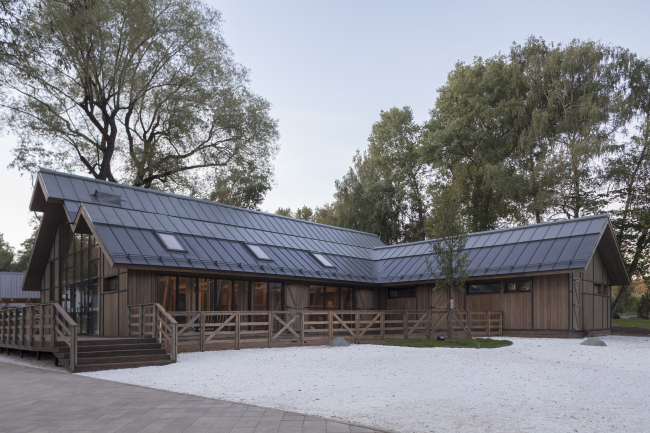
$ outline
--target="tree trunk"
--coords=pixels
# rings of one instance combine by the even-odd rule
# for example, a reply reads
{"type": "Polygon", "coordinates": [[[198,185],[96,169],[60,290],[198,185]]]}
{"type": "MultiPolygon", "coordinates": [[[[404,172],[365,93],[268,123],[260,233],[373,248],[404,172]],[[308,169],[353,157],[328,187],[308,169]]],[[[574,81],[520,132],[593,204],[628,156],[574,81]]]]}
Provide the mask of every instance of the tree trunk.
{"type": "Polygon", "coordinates": [[[622,286],[612,306],[611,313],[611,318],[613,318],[617,311],[622,301],[624,296],[627,291],[628,286],[622,286]]]}

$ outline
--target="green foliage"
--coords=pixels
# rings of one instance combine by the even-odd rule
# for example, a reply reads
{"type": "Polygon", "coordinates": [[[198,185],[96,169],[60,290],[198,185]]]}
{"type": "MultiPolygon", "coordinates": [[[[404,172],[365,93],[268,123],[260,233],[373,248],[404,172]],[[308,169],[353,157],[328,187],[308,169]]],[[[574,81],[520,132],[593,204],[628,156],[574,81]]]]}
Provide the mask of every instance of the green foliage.
{"type": "Polygon", "coordinates": [[[293,212],[292,214],[291,208],[285,208],[279,207],[275,212],[276,214],[284,216],[293,217],[293,212]]]}
{"type": "Polygon", "coordinates": [[[0,233],[0,272],[7,272],[13,270],[13,261],[15,254],[14,250],[4,239],[4,235],[0,233]]]}
{"type": "Polygon", "coordinates": [[[3,74],[5,121],[20,139],[12,165],[20,169],[34,171],[39,165],[66,171],[84,171],[99,179],[128,182],[133,185],[219,199],[255,207],[270,186],[271,162],[277,151],[277,122],[270,117],[270,103],[250,91],[247,70],[236,63],[221,34],[220,14],[197,0],[83,0],[71,3],[42,0],[25,17],[22,30],[5,65],[7,73],[3,74]],[[252,176],[251,182],[242,181],[241,172],[252,176]]]}
{"type": "Polygon", "coordinates": [[[303,206],[303,207],[298,209],[295,213],[295,218],[307,221],[313,221],[314,215],[314,213],[312,209],[307,206],[303,206]]]}
{"type": "Polygon", "coordinates": [[[650,292],[646,292],[646,293],[640,296],[638,303],[637,309],[637,313],[638,317],[645,320],[650,319],[650,292]]]}
{"type": "Polygon", "coordinates": [[[451,340],[439,340],[431,338],[433,339],[390,339],[380,343],[371,343],[391,346],[410,347],[416,347],[433,348],[437,347],[460,348],[477,348],[477,341],[481,348],[495,348],[504,347],[512,345],[512,342],[508,340],[495,340],[487,338],[465,339],[456,339],[452,342],[451,340]]]}
{"type": "MultiPolygon", "coordinates": [[[[621,313],[633,313],[637,311],[638,304],[639,300],[639,296],[635,295],[632,290],[627,289],[622,296],[622,299],[616,312],[621,313]]],[[[613,305],[621,288],[620,286],[617,290],[612,290],[612,303],[613,305]]]]}
{"type": "Polygon", "coordinates": [[[424,162],[420,137],[420,126],[414,122],[412,110],[408,107],[380,111],[380,121],[374,124],[368,140],[368,149],[364,153],[358,152],[353,159],[353,165],[342,179],[336,181],[335,205],[337,225],[348,228],[374,233],[386,244],[425,240],[425,225],[428,203],[426,192],[430,170],[424,162]]]}
{"type": "Polygon", "coordinates": [[[612,327],[636,328],[650,329],[650,321],[643,319],[622,319],[618,318],[612,320],[612,327]]]}

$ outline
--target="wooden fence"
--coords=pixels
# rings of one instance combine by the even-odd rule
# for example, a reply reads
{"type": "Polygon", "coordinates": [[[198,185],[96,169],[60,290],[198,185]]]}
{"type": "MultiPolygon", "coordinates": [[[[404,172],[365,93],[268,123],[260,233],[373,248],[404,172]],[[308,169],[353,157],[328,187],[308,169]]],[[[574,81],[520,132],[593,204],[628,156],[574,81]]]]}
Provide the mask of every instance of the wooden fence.
{"type": "Polygon", "coordinates": [[[0,310],[0,348],[34,351],[38,352],[43,351],[52,352],[56,346],[68,346],[70,355],[69,371],[74,372],[77,365],[77,324],[58,303],[45,303],[0,310]]]}
{"type": "MultiPolygon", "coordinates": [[[[174,357],[177,344],[196,345],[200,351],[205,351],[208,345],[227,345],[239,349],[242,342],[261,344],[271,347],[274,342],[294,342],[302,345],[309,341],[332,339],[341,336],[357,343],[361,340],[384,340],[388,338],[433,338],[441,334],[448,335],[448,311],[401,311],[349,310],[325,311],[317,310],[295,311],[245,311],[165,312],[159,304],[129,306],[129,322],[130,336],[154,337],[165,340],[169,339],[168,347],[174,346],[174,357]],[[171,341],[174,333],[178,343],[171,341]]],[[[469,336],[470,329],[473,337],[485,337],[502,335],[502,313],[485,311],[455,311],[453,315],[454,335],[459,338],[469,336]]]]}

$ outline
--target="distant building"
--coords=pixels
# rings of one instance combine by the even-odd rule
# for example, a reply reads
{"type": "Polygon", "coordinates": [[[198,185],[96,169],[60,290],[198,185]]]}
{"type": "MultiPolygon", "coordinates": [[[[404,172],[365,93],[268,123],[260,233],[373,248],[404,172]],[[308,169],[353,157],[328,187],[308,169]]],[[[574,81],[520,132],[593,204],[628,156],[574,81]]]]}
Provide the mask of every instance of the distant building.
{"type": "Polygon", "coordinates": [[[15,307],[25,306],[26,304],[39,303],[41,296],[41,291],[22,291],[22,284],[26,274],[22,272],[0,272],[0,308],[15,307]]]}

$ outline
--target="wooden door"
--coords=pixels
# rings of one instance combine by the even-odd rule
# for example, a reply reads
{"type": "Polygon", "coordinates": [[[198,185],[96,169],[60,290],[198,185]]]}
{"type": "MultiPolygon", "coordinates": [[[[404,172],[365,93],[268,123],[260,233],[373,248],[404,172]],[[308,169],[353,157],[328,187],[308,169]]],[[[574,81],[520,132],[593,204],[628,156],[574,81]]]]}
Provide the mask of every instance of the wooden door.
{"type": "Polygon", "coordinates": [[[309,286],[305,285],[301,285],[285,284],[285,296],[286,310],[294,311],[297,310],[307,310],[309,307],[309,286]]]}
{"type": "Polygon", "coordinates": [[[582,330],[582,307],[581,309],[582,301],[582,279],[573,277],[572,280],[572,330],[582,330]]]}
{"type": "Polygon", "coordinates": [[[102,295],[102,315],[101,315],[103,323],[103,336],[119,336],[119,292],[115,291],[115,292],[106,293],[102,295]]]}
{"type": "Polygon", "coordinates": [[[375,293],[374,289],[356,289],[356,298],[357,302],[356,307],[357,310],[375,310],[375,305],[374,298],[375,293]]]}

